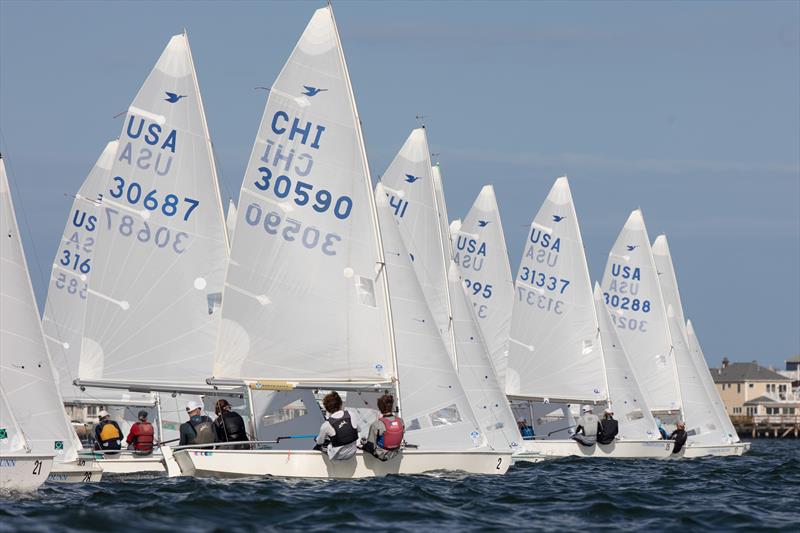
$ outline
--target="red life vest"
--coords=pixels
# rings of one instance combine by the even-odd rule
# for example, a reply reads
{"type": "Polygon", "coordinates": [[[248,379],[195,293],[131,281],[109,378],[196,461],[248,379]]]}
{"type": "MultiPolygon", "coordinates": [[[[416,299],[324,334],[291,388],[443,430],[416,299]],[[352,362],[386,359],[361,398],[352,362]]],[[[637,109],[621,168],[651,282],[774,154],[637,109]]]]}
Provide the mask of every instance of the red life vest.
{"type": "Polygon", "coordinates": [[[392,421],[385,417],[381,417],[379,420],[383,423],[385,430],[384,432],[377,440],[380,447],[386,450],[395,450],[400,448],[404,437],[404,423],[402,419],[394,416],[392,421]]]}
{"type": "Polygon", "coordinates": [[[134,435],[133,444],[135,451],[147,453],[152,452],[154,439],[154,430],[152,425],[148,422],[137,422],[132,426],[131,431],[134,435]]]}

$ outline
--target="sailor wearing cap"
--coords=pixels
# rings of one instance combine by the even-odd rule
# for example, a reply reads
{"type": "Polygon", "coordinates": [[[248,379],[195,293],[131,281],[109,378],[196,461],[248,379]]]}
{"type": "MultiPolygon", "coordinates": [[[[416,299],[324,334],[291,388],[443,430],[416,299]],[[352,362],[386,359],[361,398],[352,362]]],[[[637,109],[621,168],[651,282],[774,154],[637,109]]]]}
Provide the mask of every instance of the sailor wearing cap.
{"type": "Polygon", "coordinates": [[[94,430],[95,442],[94,449],[107,452],[107,455],[116,455],[121,448],[121,443],[123,438],[123,434],[117,422],[111,420],[109,413],[105,410],[101,410],[98,415],[98,422],[94,430]]]}
{"type": "Polygon", "coordinates": [[[212,420],[207,416],[203,414],[203,404],[195,400],[187,401],[186,410],[190,420],[180,425],[180,446],[188,445],[207,444],[215,442],[215,438],[212,420]]]}
{"type": "Polygon", "coordinates": [[[584,405],[581,410],[582,416],[576,422],[576,428],[572,438],[585,446],[593,446],[596,442],[600,419],[593,413],[592,405],[584,405]]]}

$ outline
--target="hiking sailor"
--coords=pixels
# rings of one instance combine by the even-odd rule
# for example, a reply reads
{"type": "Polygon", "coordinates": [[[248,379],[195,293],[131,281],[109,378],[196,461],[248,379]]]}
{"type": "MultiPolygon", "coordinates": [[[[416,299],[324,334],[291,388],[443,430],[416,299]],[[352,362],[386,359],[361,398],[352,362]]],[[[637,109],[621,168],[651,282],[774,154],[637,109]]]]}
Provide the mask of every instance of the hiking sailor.
{"type": "Polygon", "coordinates": [[[597,436],[597,442],[601,444],[611,444],[615,439],[619,432],[618,421],[613,418],[613,410],[608,408],[605,409],[603,418],[600,422],[599,432],[597,436]]]}
{"type": "Polygon", "coordinates": [[[203,404],[197,401],[192,400],[187,403],[186,410],[190,420],[180,425],[180,439],[179,446],[189,445],[206,444],[215,442],[215,435],[212,421],[209,417],[202,414],[203,408],[203,404]]]}
{"type": "Polygon", "coordinates": [[[321,425],[319,433],[316,439],[316,449],[326,452],[330,460],[346,460],[351,458],[357,453],[358,435],[357,429],[353,426],[350,414],[342,408],[343,403],[341,398],[337,392],[332,391],[323,398],[323,405],[329,416],[327,420],[321,425]]]}
{"type": "Polygon", "coordinates": [[[686,443],[688,436],[688,434],[685,429],[685,424],[682,420],[676,423],[676,428],[669,436],[669,440],[674,440],[675,442],[674,447],[672,453],[675,454],[680,452],[686,443]]]}
{"type": "MultiPolygon", "coordinates": [[[[218,416],[214,421],[214,429],[217,442],[244,442],[248,441],[246,430],[245,423],[241,416],[233,410],[229,402],[224,399],[219,399],[215,405],[215,412],[218,416]]],[[[221,449],[250,449],[249,444],[239,444],[221,447],[221,449]]]]}
{"type": "Polygon", "coordinates": [[[151,423],[147,420],[148,414],[146,410],[140,410],[138,413],[138,421],[132,425],[126,440],[129,449],[132,449],[134,454],[139,455],[149,455],[153,452],[154,434],[154,429],[151,423]]]}
{"type": "Polygon", "coordinates": [[[598,417],[593,414],[593,408],[589,405],[584,405],[581,410],[582,416],[577,420],[575,432],[571,438],[586,446],[591,446],[595,444],[600,421],[598,417]]]}
{"type": "Polygon", "coordinates": [[[369,427],[368,437],[363,445],[362,449],[383,461],[387,461],[397,455],[403,443],[404,433],[404,423],[402,419],[394,414],[394,397],[390,394],[385,394],[378,398],[377,403],[381,416],[369,427]]]}
{"type": "Polygon", "coordinates": [[[98,414],[99,418],[99,422],[94,431],[95,439],[95,449],[103,451],[114,451],[106,455],[116,455],[121,448],[121,443],[123,438],[123,434],[117,422],[111,420],[108,411],[102,410],[98,414]]]}

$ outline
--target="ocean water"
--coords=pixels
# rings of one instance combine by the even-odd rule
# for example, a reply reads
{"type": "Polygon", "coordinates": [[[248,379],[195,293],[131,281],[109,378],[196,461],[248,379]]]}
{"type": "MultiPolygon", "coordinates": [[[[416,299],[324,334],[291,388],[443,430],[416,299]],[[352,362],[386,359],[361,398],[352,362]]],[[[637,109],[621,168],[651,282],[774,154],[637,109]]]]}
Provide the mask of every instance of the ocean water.
{"type": "Polygon", "coordinates": [[[349,481],[261,479],[255,480],[204,480],[149,477],[79,485],[48,484],[33,496],[0,496],[0,531],[220,531],[287,530],[322,531],[336,528],[404,531],[524,529],[534,531],[636,530],[729,531],[800,531],[800,440],[756,440],[747,456],[676,461],[633,461],[582,459],[565,459],[513,467],[504,477],[455,475],[400,477],[349,481]]]}

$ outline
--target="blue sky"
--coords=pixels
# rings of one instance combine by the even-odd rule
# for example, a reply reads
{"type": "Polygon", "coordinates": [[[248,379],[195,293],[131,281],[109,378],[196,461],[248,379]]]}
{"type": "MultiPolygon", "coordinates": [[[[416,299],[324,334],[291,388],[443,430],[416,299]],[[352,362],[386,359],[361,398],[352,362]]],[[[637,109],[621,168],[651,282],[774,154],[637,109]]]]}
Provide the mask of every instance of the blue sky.
{"type": "MultiPolygon", "coordinates": [[[[440,154],[450,218],[463,217],[483,184],[495,184],[514,271],[517,267],[527,227],[556,176],[569,175],[593,277],[601,277],[609,249],[631,209],[643,208],[650,235],[668,233],[687,316],[693,320],[711,365],[723,358],[783,366],[783,360],[800,352],[800,2],[532,2],[338,2],[334,6],[362,118],[373,175],[381,174],[421,114],[425,115],[433,152],[440,154]]],[[[20,210],[24,208],[27,228],[22,229],[37,297],[43,303],[52,259],[75,192],[107,141],[119,135],[122,118],[111,118],[128,106],[171,35],[188,29],[225,195],[236,197],[267,95],[253,87],[271,85],[318,2],[20,2],[0,1],[0,142],[20,210]]]]}

